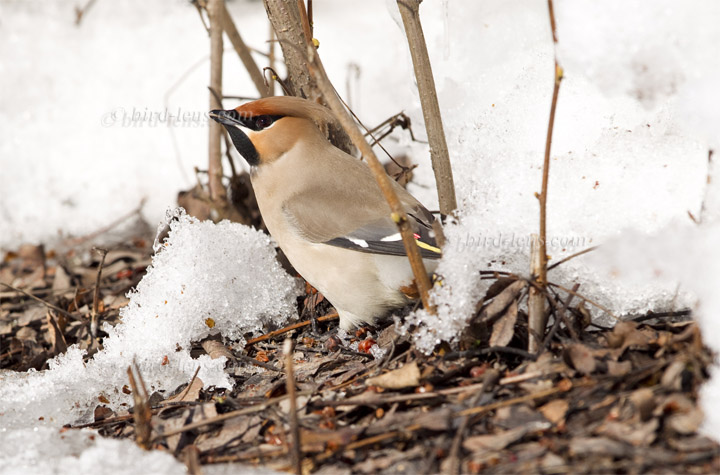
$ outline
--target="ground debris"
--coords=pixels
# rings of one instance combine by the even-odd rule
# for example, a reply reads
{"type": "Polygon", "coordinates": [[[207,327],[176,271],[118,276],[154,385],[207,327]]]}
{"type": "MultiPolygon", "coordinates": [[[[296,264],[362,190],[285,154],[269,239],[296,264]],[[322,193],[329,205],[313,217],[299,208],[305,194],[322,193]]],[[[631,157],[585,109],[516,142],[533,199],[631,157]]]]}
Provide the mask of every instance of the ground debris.
{"type": "MultiPolygon", "coordinates": [[[[396,333],[393,325],[366,329],[348,336],[338,334],[336,320],[322,319],[287,333],[296,341],[293,357],[303,471],[314,473],[448,473],[453,466],[457,473],[570,473],[665,472],[708,473],[720,471],[720,446],[697,432],[703,417],[697,401],[698,387],[706,380],[713,357],[699,342],[694,322],[622,322],[609,331],[580,325],[571,332],[561,326],[544,351],[534,356],[522,351],[521,316],[516,303],[526,284],[503,282],[494,288],[494,303],[481,310],[483,322],[494,321],[493,330],[485,336],[491,347],[468,347],[453,353],[441,348],[429,357],[416,352],[407,336],[396,333]],[[374,341],[383,351],[373,355],[363,351],[362,342],[374,341]]],[[[227,357],[227,371],[235,380],[234,390],[205,389],[197,376],[166,397],[148,399],[151,449],[170,452],[184,462],[189,456],[200,465],[240,462],[280,470],[291,469],[290,414],[285,367],[280,339],[266,338],[235,352],[233,343],[210,339],[194,344],[194,352],[227,357]]],[[[103,270],[98,302],[92,302],[100,258],[94,252],[69,250],[60,252],[30,245],[7,255],[0,266],[0,307],[0,368],[17,371],[47,368],[47,361],[75,343],[90,351],[103,341],[101,331],[96,342],[90,332],[91,311],[96,304],[100,321],[116,325],[120,308],[128,303],[124,294],[138,282],[150,261],[149,240],[140,240],[108,250],[103,270]]],[[[136,439],[138,430],[128,409],[114,412],[99,400],[92,425],[102,436],[136,439]]],[[[330,306],[309,285],[303,298],[298,298],[299,314],[307,318],[326,315],[330,306]]]]}

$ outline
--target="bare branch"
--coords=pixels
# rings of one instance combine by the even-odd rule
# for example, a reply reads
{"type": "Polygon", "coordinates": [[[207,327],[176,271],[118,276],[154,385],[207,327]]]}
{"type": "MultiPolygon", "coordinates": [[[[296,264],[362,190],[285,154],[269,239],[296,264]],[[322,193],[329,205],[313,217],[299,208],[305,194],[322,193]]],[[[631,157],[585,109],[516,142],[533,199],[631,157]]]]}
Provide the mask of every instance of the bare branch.
{"type": "MultiPolygon", "coordinates": [[[[546,222],[547,195],[549,176],[550,158],[553,130],[560,84],[563,77],[563,71],[558,62],[556,50],[554,56],[555,75],[553,93],[546,140],[543,167],[541,192],[537,196],[540,208],[539,239],[539,260],[533,268],[533,275],[540,289],[544,289],[547,283],[548,260],[546,243],[547,239],[546,222]]],[[[546,322],[545,302],[542,298],[541,292],[537,291],[535,296],[531,291],[529,306],[529,328],[531,332],[529,340],[529,352],[537,351],[537,345],[542,344],[546,322]]],[[[548,7],[554,48],[556,47],[557,41],[556,27],[552,0],[548,0],[548,7]]]]}
{"type": "MultiPolygon", "coordinates": [[[[210,26],[210,61],[211,65],[210,72],[210,110],[220,109],[221,105],[214,92],[222,98],[223,43],[222,16],[223,0],[207,0],[207,10],[210,26]]],[[[208,175],[210,197],[215,206],[222,208],[227,206],[227,193],[222,181],[221,143],[223,131],[222,125],[214,121],[209,121],[209,152],[208,175]]]]}
{"type": "Polygon", "coordinates": [[[283,351],[285,358],[285,366],[287,393],[290,404],[290,421],[291,441],[292,461],[297,475],[302,475],[302,458],[300,434],[297,407],[296,393],[293,360],[293,340],[289,338],[284,341],[283,351]]]}
{"type": "MultiPolygon", "coordinates": [[[[324,105],[328,105],[327,100],[312,79],[308,70],[306,50],[310,45],[317,47],[314,43],[308,17],[300,6],[302,2],[290,0],[264,0],[265,7],[269,18],[282,49],[289,77],[285,84],[291,95],[306,98],[324,105]]],[[[332,125],[328,132],[330,141],[337,147],[351,154],[355,152],[352,142],[341,126],[332,125]]]]}
{"type": "Polygon", "coordinates": [[[429,142],[431,159],[436,181],[440,211],[443,215],[448,215],[457,208],[453,176],[445,135],[431,66],[423,31],[419,16],[419,6],[422,0],[397,0],[398,5],[405,29],[411,54],[429,142]]]}
{"type": "Polygon", "coordinates": [[[93,302],[91,314],[91,321],[90,332],[93,338],[97,338],[98,318],[98,314],[100,295],[100,286],[103,268],[108,249],[94,248],[94,250],[101,255],[101,260],[98,267],[98,271],[96,277],[95,287],[93,297],[93,302]]]}

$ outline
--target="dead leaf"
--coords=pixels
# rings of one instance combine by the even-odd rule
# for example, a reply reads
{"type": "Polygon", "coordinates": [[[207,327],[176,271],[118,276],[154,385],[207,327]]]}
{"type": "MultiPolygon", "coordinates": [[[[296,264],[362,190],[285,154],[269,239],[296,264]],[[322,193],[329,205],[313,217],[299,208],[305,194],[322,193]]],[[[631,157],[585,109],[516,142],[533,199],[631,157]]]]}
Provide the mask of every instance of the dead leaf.
{"type": "Polygon", "coordinates": [[[622,443],[606,437],[575,437],[570,442],[569,447],[569,451],[572,456],[580,456],[601,455],[615,457],[619,458],[624,457],[630,454],[630,447],[622,443]]]}
{"type": "Polygon", "coordinates": [[[255,416],[253,417],[238,417],[230,419],[224,422],[222,428],[219,433],[211,437],[206,433],[201,434],[196,440],[196,444],[199,449],[204,452],[226,446],[231,447],[238,445],[241,441],[240,438],[244,436],[252,426],[260,427],[262,422],[261,417],[255,416]],[[237,443],[230,444],[233,440],[237,443]]]}
{"type": "Polygon", "coordinates": [[[618,361],[606,360],[607,368],[607,373],[612,376],[616,377],[620,377],[624,376],[629,373],[632,369],[632,363],[629,361],[616,362],[618,361]]]}
{"type": "Polygon", "coordinates": [[[204,386],[203,382],[200,378],[196,377],[191,384],[176,395],[165,400],[164,403],[176,403],[185,401],[188,402],[195,401],[199,399],[200,392],[204,386]]]}
{"type": "Polygon", "coordinates": [[[480,322],[490,322],[497,318],[512,302],[516,300],[518,296],[527,285],[525,281],[521,280],[517,280],[509,285],[486,306],[482,310],[480,316],[480,322]]]}
{"type": "Polygon", "coordinates": [[[45,261],[46,257],[43,245],[22,244],[16,253],[21,260],[21,265],[23,270],[33,270],[38,267],[45,268],[45,261]]]}
{"type": "Polygon", "coordinates": [[[509,277],[500,277],[494,281],[488,289],[485,295],[484,300],[489,301],[497,296],[510,285],[517,281],[517,279],[509,277]]]}
{"type": "Polygon", "coordinates": [[[630,423],[618,421],[609,421],[604,423],[596,432],[600,435],[605,435],[617,440],[624,442],[637,447],[645,447],[649,446],[656,440],[659,423],[657,417],[645,422],[630,423]]]}
{"type": "Polygon", "coordinates": [[[672,414],[666,418],[666,425],[671,429],[680,434],[686,435],[693,434],[697,432],[704,419],[703,411],[698,407],[694,407],[687,412],[672,414]]]}
{"type": "Polygon", "coordinates": [[[420,373],[416,360],[410,363],[406,364],[400,368],[366,380],[365,384],[368,386],[376,386],[387,389],[400,389],[410,387],[415,387],[419,385],[420,373]]]}
{"type": "Polygon", "coordinates": [[[462,444],[465,449],[474,452],[488,450],[492,450],[497,451],[501,450],[523,438],[527,433],[548,429],[551,425],[547,422],[535,422],[512,429],[503,431],[493,434],[479,435],[466,438],[462,444]]]}
{"type": "Polygon", "coordinates": [[[232,361],[234,357],[232,353],[222,342],[215,340],[204,340],[201,344],[204,350],[209,354],[212,359],[216,359],[223,356],[227,358],[232,361]]]}
{"type": "Polygon", "coordinates": [[[583,374],[588,375],[592,373],[596,370],[597,363],[591,350],[581,343],[576,343],[569,346],[563,355],[569,360],[569,364],[578,371],[583,374]]]}
{"type": "Polygon", "coordinates": [[[675,360],[665,370],[661,379],[661,385],[668,389],[680,391],[682,387],[682,374],[686,366],[686,362],[682,360],[675,360]]]}
{"type": "Polygon", "coordinates": [[[569,408],[569,403],[564,399],[556,399],[539,408],[539,410],[547,420],[557,425],[565,421],[565,417],[569,408]]]}
{"type": "Polygon", "coordinates": [[[506,429],[513,429],[519,427],[525,427],[537,423],[547,423],[547,421],[541,413],[524,404],[519,404],[498,409],[492,422],[498,427],[506,429]]]}
{"type": "Polygon", "coordinates": [[[717,446],[715,441],[707,437],[697,435],[690,437],[678,437],[680,438],[670,437],[666,439],[667,442],[670,447],[681,452],[694,452],[715,450],[717,446]]]}
{"type": "Polygon", "coordinates": [[[489,342],[490,346],[498,346],[503,347],[508,345],[514,336],[515,326],[518,315],[518,301],[514,300],[509,306],[503,315],[493,326],[492,334],[489,342]]]}
{"type": "Polygon", "coordinates": [[[67,291],[71,286],[71,281],[69,276],[65,270],[62,266],[59,265],[55,267],[55,275],[53,280],[52,289],[54,292],[67,291]]]}
{"type": "Polygon", "coordinates": [[[16,336],[17,339],[23,341],[30,341],[37,342],[37,332],[32,328],[28,326],[24,326],[17,331],[16,336]]]}
{"type": "Polygon", "coordinates": [[[653,391],[648,388],[641,388],[641,389],[634,391],[629,397],[630,402],[634,405],[638,412],[641,420],[646,421],[651,417],[656,406],[655,396],[653,391]]]}

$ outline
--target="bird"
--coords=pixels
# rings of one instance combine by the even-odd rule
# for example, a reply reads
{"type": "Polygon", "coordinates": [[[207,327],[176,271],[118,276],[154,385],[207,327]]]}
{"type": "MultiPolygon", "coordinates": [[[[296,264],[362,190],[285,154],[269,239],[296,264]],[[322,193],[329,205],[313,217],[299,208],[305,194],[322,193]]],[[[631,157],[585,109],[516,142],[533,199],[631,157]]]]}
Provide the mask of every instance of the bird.
{"type": "MultiPolygon", "coordinates": [[[[412,272],[400,234],[389,207],[368,165],[331,144],[324,134],[328,126],[337,122],[330,110],[310,100],[291,96],[275,96],[252,101],[230,110],[211,110],[208,116],[225,127],[234,146],[250,167],[251,182],[260,212],[269,232],[299,274],[326,297],[338,313],[341,327],[345,332],[366,324],[371,325],[378,319],[418,298],[412,272]]],[[[391,179],[391,183],[407,215],[426,268],[432,273],[442,255],[433,231],[434,216],[412,195],[391,179]]]]}

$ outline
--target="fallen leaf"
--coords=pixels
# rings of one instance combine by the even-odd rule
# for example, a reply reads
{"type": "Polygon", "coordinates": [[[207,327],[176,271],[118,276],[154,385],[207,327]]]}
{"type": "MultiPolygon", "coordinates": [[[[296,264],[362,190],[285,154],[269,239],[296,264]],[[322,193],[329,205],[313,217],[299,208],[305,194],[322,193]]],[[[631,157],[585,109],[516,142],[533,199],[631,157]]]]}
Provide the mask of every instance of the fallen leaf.
{"type": "Polygon", "coordinates": [[[414,387],[419,385],[420,373],[416,361],[413,361],[405,365],[400,368],[366,380],[365,384],[368,386],[376,386],[388,389],[400,389],[410,387],[414,387]]]}
{"type": "Polygon", "coordinates": [[[485,450],[501,450],[523,438],[528,433],[546,429],[552,426],[546,422],[534,422],[529,424],[512,429],[492,434],[480,435],[466,438],[462,444],[465,449],[473,452],[485,450]]]}
{"type": "Polygon", "coordinates": [[[596,370],[597,363],[590,349],[584,345],[579,343],[576,343],[569,346],[563,355],[569,360],[568,362],[578,371],[583,374],[588,375],[592,373],[596,370]]]}
{"type": "Polygon", "coordinates": [[[527,283],[522,280],[517,280],[509,285],[486,306],[482,310],[480,316],[480,322],[490,322],[497,318],[512,302],[516,300],[521,291],[526,287],[527,283]]]}
{"type": "Polygon", "coordinates": [[[200,392],[204,385],[203,381],[200,378],[196,377],[189,386],[184,389],[176,395],[165,400],[164,403],[176,403],[186,401],[195,401],[199,399],[200,392]]]}
{"type": "Polygon", "coordinates": [[[220,357],[225,357],[229,360],[234,360],[234,357],[232,353],[222,342],[215,340],[206,340],[201,343],[204,350],[209,354],[212,359],[216,359],[220,357]]]}
{"type": "Polygon", "coordinates": [[[645,447],[649,446],[656,440],[659,423],[658,418],[654,418],[646,422],[630,423],[618,421],[610,421],[606,422],[598,429],[597,433],[601,435],[605,435],[617,440],[627,443],[636,447],[645,447]]]}
{"type": "Polygon", "coordinates": [[[559,424],[565,421],[565,417],[569,408],[569,403],[563,399],[558,399],[551,401],[538,409],[543,415],[547,419],[554,424],[559,424]]]}
{"type": "Polygon", "coordinates": [[[682,387],[682,374],[686,366],[686,362],[682,360],[675,360],[665,370],[661,379],[661,385],[668,389],[680,391],[682,387]]]}
{"type": "Polygon", "coordinates": [[[656,406],[655,396],[653,391],[648,388],[641,388],[641,389],[634,391],[629,397],[630,402],[634,405],[638,412],[641,420],[646,421],[651,417],[656,406]]]}
{"type": "Polygon", "coordinates": [[[606,437],[576,437],[571,440],[569,446],[569,453],[573,456],[581,456],[598,455],[615,457],[619,458],[629,455],[631,451],[630,447],[622,443],[606,437]]]}
{"type": "Polygon", "coordinates": [[[632,363],[629,361],[625,361],[619,362],[610,360],[606,361],[607,367],[607,371],[610,376],[621,377],[627,375],[632,369],[632,363]]]}
{"type": "Polygon", "coordinates": [[[698,407],[694,407],[687,412],[675,413],[667,417],[665,423],[671,429],[680,434],[687,435],[696,433],[700,427],[704,419],[703,411],[698,407]]]}
{"type": "Polygon", "coordinates": [[[490,346],[496,346],[503,347],[508,345],[514,336],[515,326],[518,315],[518,301],[514,300],[509,306],[503,315],[493,326],[491,337],[489,342],[490,346]]]}

